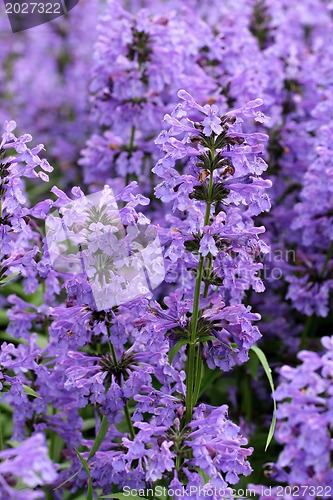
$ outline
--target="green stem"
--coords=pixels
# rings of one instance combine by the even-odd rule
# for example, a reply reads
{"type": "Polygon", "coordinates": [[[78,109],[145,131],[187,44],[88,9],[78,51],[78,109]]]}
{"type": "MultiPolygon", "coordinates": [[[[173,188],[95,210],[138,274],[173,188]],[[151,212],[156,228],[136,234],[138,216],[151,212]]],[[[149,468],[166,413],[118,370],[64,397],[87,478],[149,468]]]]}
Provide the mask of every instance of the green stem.
{"type": "Polygon", "coordinates": [[[181,462],[181,458],[179,454],[177,454],[176,459],[176,471],[178,472],[180,468],[181,462]]]}
{"type": "Polygon", "coordinates": [[[117,365],[117,359],[115,349],[112,343],[109,340],[109,345],[110,349],[114,364],[117,365]]]}
{"type": "MultiPolygon", "coordinates": [[[[196,278],[191,326],[190,342],[188,349],[188,358],[186,374],[186,423],[190,422],[192,418],[193,409],[196,403],[196,396],[199,392],[196,387],[197,383],[196,385],[195,375],[200,375],[196,369],[201,360],[201,355],[200,348],[197,355],[200,359],[196,361],[196,346],[197,327],[199,316],[200,295],[204,264],[204,257],[200,254],[198,269],[196,278]]],[[[207,226],[209,223],[211,206],[212,202],[211,198],[213,185],[213,171],[211,171],[209,180],[208,195],[208,200],[206,204],[206,208],[204,222],[204,226],[207,226]]]]}
{"type": "MultiPolygon", "coordinates": [[[[134,146],[134,141],[136,129],[137,128],[133,125],[131,128],[131,132],[129,145],[128,148],[129,158],[131,157],[133,152],[134,146]]],[[[130,178],[130,174],[128,173],[126,173],[125,183],[125,187],[129,184],[130,178]]]]}
{"type": "Polygon", "coordinates": [[[134,140],[136,129],[137,128],[133,125],[131,128],[131,133],[129,147],[129,152],[131,153],[133,152],[134,140]]]}
{"type": "Polygon", "coordinates": [[[135,432],[131,418],[128,406],[128,404],[126,403],[124,408],[124,412],[127,423],[132,440],[136,439],[135,438],[135,432]]]}
{"type": "MultiPolygon", "coordinates": [[[[124,411],[124,413],[128,427],[131,438],[134,440],[135,436],[135,432],[133,424],[131,418],[129,410],[128,404],[129,403],[125,402],[124,411]]],[[[116,352],[110,338],[110,325],[108,324],[105,326],[107,327],[108,339],[109,347],[115,367],[118,364],[116,352]]]]}
{"type": "Polygon", "coordinates": [[[193,400],[193,406],[195,405],[199,397],[201,385],[203,368],[200,343],[197,347],[195,373],[196,376],[194,381],[193,400]]]}
{"type": "MultiPolygon", "coordinates": [[[[212,267],[212,258],[210,254],[208,257],[207,275],[207,278],[211,277],[210,276],[212,267]]],[[[207,279],[207,280],[205,284],[204,290],[204,294],[203,295],[205,299],[208,295],[209,285],[209,280],[207,279]]]]}
{"type": "Polygon", "coordinates": [[[311,316],[308,316],[303,330],[302,332],[300,344],[300,350],[304,349],[306,345],[306,342],[312,327],[315,316],[315,315],[312,314],[311,316]]]}
{"type": "Polygon", "coordinates": [[[194,377],[195,355],[195,345],[190,342],[188,350],[188,356],[186,374],[186,423],[188,423],[192,420],[193,404],[192,397],[193,393],[194,377]]]}

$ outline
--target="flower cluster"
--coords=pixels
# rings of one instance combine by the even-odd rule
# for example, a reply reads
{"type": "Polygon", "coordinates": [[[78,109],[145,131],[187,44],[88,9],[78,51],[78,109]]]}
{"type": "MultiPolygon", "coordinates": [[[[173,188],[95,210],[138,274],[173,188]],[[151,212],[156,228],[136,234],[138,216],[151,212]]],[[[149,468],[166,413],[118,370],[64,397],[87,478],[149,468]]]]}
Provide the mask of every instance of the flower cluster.
{"type": "Polygon", "coordinates": [[[1,123],[9,116],[17,122],[20,132],[28,130],[47,147],[49,158],[56,160],[63,174],[62,184],[70,184],[75,177],[76,169],[72,166],[78,159],[80,150],[87,137],[89,129],[89,105],[88,101],[89,91],[91,58],[96,35],[96,18],[100,9],[98,1],[80,0],[74,16],[59,17],[52,22],[12,35],[8,35],[9,23],[3,10],[0,14],[1,32],[0,77],[2,102],[0,116],[1,123]]]}
{"type": "Polygon", "coordinates": [[[151,170],[159,155],[153,140],[160,130],[160,123],[165,113],[175,105],[176,92],[185,85],[200,98],[212,93],[216,86],[213,78],[208,78],[199,62],[201,40],[209,36],[209,29],[185,7],[173,9],[162,14],[158,13],[151,14],[150,10],[143,9],[135,15],[128,12],[116,0],[108,0],[107,7],[100,19],[91,87],[92,114],[95,130],[82,153],[80,164],[83,168],[86,182],[94,185],[111,181],[115,185],[114,177],[119,177],[120,184],[124,185],[124,180],[137,179],[143,191],[150,192],[151,170]],[[186,44],[179,43],[186,35],[186,44]]]}
{"type": "MultiPolygon", "coordinates": [[[[296,367],[284,366],[280,369],[281,382],[275,392],[275,396],[278,402],[276,438],[284,447],[276,463],[268,464],[268,474],[275,482],[299,486],[325,486],[328,490],[333,487],[331,458],[332,448],[332,440],[331,435],[333,423],[332,418],[332,379],[333,341],[332,337],[323,337],[321,341],[324,350],[321,354],[311,351],[299,351],[298,358],[302,363],[296,367]]],[[[301,498],[311,499],[311,489],[303,491],[301,498]]]]}
{"type": "Polygon", "coordinates": [[[56,471],[48,456],[48,450],[45,441],[45,436],[41,433],[36,433],[31,437],[23,441],[18,447],[2,451],[0,453],[1,462],[0,467],[0,494],[2,498],[6,498],[10,500],[35,500],[44,498],[44,492],[38,487],[53,483],[57,475],[56,471]],[[19,480],[25,487],[18,490],[15,487],[19,480]]]}
{"type": "Polygon", "coordinates": [[[175,490],[174,499],[201,498],[195,491],[224,490],[249,482],[261,496],[261,484],[274,481],[291,485],[333,487],[332,450],[332,326],[332,155],[333,18],[331,1],[214,0],[208,5],[197,0],[154,2],[150,0],[81,0],[72,12],[23,33],[6,35],[6,19],[0,15],[0,119],[6,120],[0,140],[0,299],[0,428],[0,499],[65,499],[121,495],[125,486],[147,491],[161,485],[175,490]],[[274,375],[281,373],[274,397],[277,402],[276,446],[258,460],[271,418],[271,399],[265,374],[273,386],[265,352],[274,375]],[[29,131],[47,146],[35,143],[29,131]],[[264,474],[258,464],[270,463],[264,474]],[[295,368],[296,353],[301,364],[295,368]]]}

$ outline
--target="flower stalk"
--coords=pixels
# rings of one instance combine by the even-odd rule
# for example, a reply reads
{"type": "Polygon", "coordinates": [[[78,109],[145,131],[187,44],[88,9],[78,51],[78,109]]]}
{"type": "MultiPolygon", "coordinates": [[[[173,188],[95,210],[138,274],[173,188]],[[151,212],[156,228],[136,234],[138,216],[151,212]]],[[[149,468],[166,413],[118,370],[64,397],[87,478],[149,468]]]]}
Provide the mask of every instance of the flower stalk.
{"type": "MultiPolygon", "coordinates": [[[[128,405],[127,401],[126,400],[124,408],[124,413],[128,428],[132,440],[136,439],[135,438],[135,432],[134,427],[132,422],[128,405]]],[[[111,355],[113,360],[114,366],[118,366],[118,362],[116,352],[114,347],[111,341],[110,326],[111,325],[107,324],[107,330],[109,347],[111,355]]]]}
{"type": "MultiPolygon", "coordinates": [[[[197,327],[199,315],[199,311],[201,288],[204,266],[204,255],[200,255],[196,280],[193,307],[193,312],[192,316],[190,341],[188,349],[188,361],[186,367],[186,423],[190,422],[192,418],[193,409],[197,401],[200,390],[202,370],[202,361],[200,345],[196,346],[197,327]]],[[[213,177],[213,168],[211,168],[209,178],[208,195],[208,199],[206,202],[206,208],[204,222],[204,226],[209,225],[210,214],[212,201],[213,177]]],[[[212,161],[214,158],[214,148],[211,148],[211,153],[212,161]]],[[[206,283],[204,295],[206,296],[208,292],[208,286],[206,283]]]]}

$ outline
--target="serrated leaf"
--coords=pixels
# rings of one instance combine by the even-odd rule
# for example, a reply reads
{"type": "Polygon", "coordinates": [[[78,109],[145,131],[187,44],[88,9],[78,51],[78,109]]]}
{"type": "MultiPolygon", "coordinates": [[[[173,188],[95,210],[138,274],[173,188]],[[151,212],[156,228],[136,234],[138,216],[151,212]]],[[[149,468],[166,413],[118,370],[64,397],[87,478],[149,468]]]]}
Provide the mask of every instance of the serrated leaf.
{"type": "Polygon", "coordinates": [[[272,420],[268,434],[266,443],[265,450],[266,451],[274,435],[275,428],[276,424],[276,412],[277,408],[276,401],[274,395],[275,390],[274,383],[272,376],[272,372],[266,357],[264,353],[260,348],[256,346],[252,346],[251,349],[257,356],[260,362],[263,367],[269,382],[271,388],[272,394],[274,411],[273,415],[272,420]]]}
{"type": "Polygon", "coordinates": [[[20,274],[20,272],[16,272],[9,275],[3,276],[0,280],[0,285],[4,285],[10,282],[11,281],[20,274]]]}
{"type": "Polygon", "coordinates": [[[99,431],[96,437],[91,450],[88,457],[87,461],[88,461],[93,457],[100,447],[103,442],[106,435],[110,426],[110,424],[105,416],[103,416],[99,430],[99,431]]]}
{"type": "Polygon", "coordinates": [[[171,365],[174,358],[181,348],[185,345],[189,343],[189,340],[187,339],[180,339],[170,350],[168,356],[169,362],[171,365]]]}
{"type": "Polygon", "coordinates": [[[29,386],[24,384],[23,387],[25,394],[32,396],[39,399],[43,399],[29,386]]]}
{"type": "Polygon", "coordinates": [[[93,491],[91,478],[90,469],[87,463],[87,462],[76,448],[74,448],[74,449],[78,456],[82,464],[82,465],[88,476],[88,488],[87,493],[86,500],[93,500],[93,491]]]}

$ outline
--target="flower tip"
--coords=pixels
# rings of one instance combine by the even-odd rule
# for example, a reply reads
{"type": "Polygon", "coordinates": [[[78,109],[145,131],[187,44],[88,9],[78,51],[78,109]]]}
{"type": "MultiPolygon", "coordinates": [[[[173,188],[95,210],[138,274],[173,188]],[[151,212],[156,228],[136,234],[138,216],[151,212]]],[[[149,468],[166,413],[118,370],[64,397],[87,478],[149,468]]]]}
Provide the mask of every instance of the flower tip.
{"type": "Polygon", "coordinates": [[[10,121],[5,121],[3,127],[5,131],[9,133],[16,129],[17,123],[13,120],[10,121]]]}
{"type": "Polygon", "coordinates": [[[190,100],[192,101],[193,99],[191,95],[186,91],[184,89],[180,89],[182,90],[179,90],[177,94],[180,99],[186,100],[190,100]]]}

